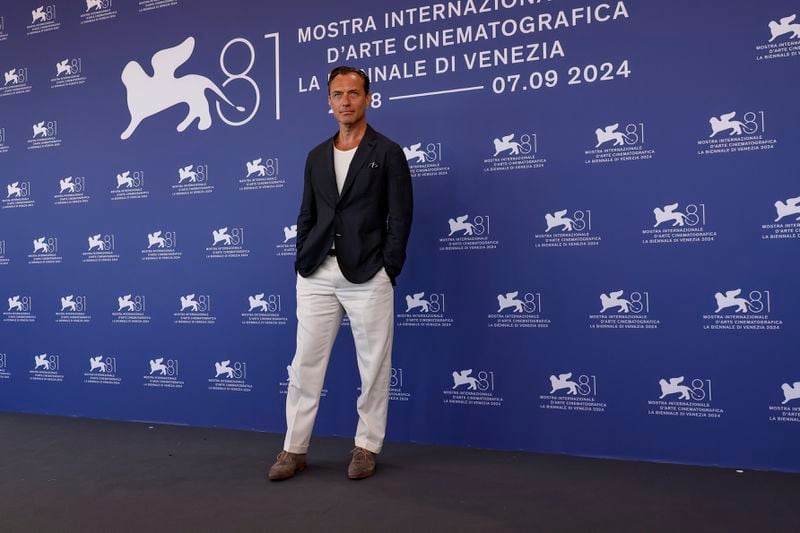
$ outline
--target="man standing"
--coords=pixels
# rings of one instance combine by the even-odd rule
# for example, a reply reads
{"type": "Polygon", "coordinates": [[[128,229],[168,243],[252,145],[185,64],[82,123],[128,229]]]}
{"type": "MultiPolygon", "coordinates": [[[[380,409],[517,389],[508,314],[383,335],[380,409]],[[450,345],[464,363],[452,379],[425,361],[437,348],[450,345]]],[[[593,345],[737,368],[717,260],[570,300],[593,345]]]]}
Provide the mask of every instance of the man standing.
{"type": "Polygon", "coordinates": [[[286,402],[287,431],[283,450],[268,473],[271,480],[287,479],[306,467],[306,457],[330,353],[345,311],[349,317],[355,343],[362,391],[357,401],[358,422],[348,475],[351,480],[370,477],[375,472],[375,455],[381,451],[386,427],[394,321],[394,283],[404,264],[412,216],[412,185],[407,161],[400,146],[377,132],[366,123],[366,111],[370,103],[369,80],[363,71],[341,65],[331,72],[328,81],[328,102],[339,125],[338,133],[309,152],[305,167],[303,196],[297,223],[297,348],[289,372],[289,384],[286,402]]]}

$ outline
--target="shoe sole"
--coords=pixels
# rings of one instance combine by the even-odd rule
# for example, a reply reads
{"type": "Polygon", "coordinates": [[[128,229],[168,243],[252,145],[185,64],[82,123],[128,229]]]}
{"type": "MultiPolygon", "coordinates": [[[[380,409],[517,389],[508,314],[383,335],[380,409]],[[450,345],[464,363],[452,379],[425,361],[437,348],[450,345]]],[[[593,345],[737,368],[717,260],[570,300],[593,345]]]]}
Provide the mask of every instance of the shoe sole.
{"type": "Polygon", "coordinates": [[[352,475],[348,474],[348,479],[355,480],[359,480],[368,478],[374,475],[375,471],[374,470],[372,471],[367,473],[355,475],[352,475]]]}

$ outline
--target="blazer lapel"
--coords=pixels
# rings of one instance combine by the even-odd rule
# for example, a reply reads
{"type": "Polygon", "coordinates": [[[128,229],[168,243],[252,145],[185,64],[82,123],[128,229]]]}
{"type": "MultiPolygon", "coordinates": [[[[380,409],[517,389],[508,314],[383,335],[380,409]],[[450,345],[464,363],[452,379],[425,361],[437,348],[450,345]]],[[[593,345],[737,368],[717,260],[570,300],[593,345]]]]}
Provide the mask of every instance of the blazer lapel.
{"type": "Polygon", "coordinates": [[[334,205],[338,202],[339,196],[335,173],[333,151],[334,150],[333,136],[328,143],[328,146],[325,152],[325,173],[322,177],[322,186],[326,196],[330,199],[332,205],[334,205]]]}
{"type": "Polygon", "coordinates": [[[365,165],[376,143],[374,131],[368,124],[367,129],[361,142],[358,147],[348,170],[347,176],[344,183],[341,195],[339,197],[339,201],[344,198],[352,187],[359,170],[365,165]]]}

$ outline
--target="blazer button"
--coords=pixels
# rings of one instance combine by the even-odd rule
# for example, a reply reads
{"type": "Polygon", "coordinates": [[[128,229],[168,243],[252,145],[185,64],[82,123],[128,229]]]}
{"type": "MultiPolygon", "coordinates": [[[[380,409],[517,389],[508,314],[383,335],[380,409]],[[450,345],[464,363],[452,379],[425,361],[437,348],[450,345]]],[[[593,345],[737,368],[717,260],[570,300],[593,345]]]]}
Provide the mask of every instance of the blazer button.
{"type": "Polygon", "coordinates": [[[337,232],[336,237],[341,237],[342,235],[338,233],[337,232]]]}

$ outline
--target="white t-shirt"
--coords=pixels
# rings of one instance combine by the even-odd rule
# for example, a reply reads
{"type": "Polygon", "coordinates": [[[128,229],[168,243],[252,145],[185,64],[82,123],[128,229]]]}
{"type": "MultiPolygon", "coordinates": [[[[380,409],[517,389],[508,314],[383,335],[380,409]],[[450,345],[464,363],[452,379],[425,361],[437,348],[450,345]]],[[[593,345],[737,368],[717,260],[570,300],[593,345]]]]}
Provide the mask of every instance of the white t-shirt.
{"type": "MultiPolygon", "coordinates": [[[[334,144],[334,168],[338,191],[340,195],[351,163],[356,151],[357,147],[344,151],[337,149],[334,144]]],[[[335,242],[330,249],[335,249],[335,242]]]]}
{"type": "Polygon", "coordinates": [[[351,163],[356,151],[357,147],[344,151],[340,150],[334,146],[334,168],[338,191],[340,195],[351,163]]]}

